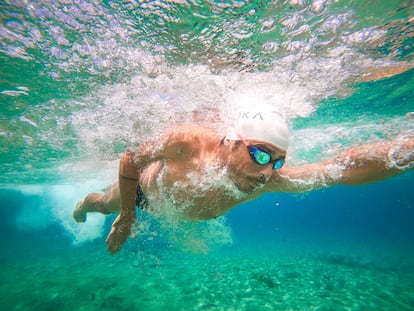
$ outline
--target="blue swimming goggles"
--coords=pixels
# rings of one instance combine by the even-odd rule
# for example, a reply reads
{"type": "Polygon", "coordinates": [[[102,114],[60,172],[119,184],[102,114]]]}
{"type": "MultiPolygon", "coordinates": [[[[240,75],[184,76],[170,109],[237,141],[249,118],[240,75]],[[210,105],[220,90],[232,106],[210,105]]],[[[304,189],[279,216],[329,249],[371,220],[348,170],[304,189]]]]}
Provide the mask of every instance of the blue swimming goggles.
{"type": "Polygon", "coordinates": [[[253,145],[247,145],[247,148],[252,159],[252,160],[258,164],[262,165],[266,165],[270,163],[273,163],[272,167],[275,171],[281,169],[285,162],[285,158],[279,158],[272,161],[272,159],[270,153],[253,145]]]}

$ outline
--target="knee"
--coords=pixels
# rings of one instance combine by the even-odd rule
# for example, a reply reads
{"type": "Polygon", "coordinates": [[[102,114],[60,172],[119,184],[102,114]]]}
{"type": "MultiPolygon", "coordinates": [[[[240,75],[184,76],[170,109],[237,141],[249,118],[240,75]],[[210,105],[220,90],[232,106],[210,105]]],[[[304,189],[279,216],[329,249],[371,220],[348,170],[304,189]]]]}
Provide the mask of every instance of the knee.
{"type": "Polygon", "coordinates": [[[85,197],[85,201],[89,203],[90,204],[96,204],[103,203],[103,195],[98,193],[91,193],[85,197]]]}

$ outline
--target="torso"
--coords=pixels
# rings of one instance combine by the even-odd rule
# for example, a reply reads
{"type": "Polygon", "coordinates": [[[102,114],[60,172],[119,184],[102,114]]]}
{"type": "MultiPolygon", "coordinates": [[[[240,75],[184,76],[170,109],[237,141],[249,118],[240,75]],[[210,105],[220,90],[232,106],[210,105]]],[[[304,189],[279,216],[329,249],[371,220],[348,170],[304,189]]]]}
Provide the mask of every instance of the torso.
{"type": "Polygon", "coordinates": [[[193,170],[182,171],[178,173],[171,166],[164,163],[155,163],[147,168],[141,179],[147,183],[142,183],[143,191],[150,204],[151,208],[156,210],[173,208],[179,211],[186,217],[192,219],[208,219],[215,218],[223,214],[246,198],[246,194],[242,193],[232,182],[227,175],[226,170],[219,164],[209,164],[201,168],[196,172],[193,170]]]}
{"type": "Polygon", "coordinates": [[[144,193],[149,202],[151,208],[156,210],[173,208],[182,213],[184,217],[192,219],[209,219],[217,217],[223,214],[233,207],[247,199],[247,195],[238,189],[229,176],[225,165],[217,153],[217,146],[214,144],[220,144],[220,138],[210,140],[193,142],[190,148],[182,148],[176,151],[181,154],[177,157],[156,162],[145,168],[141,175],[140,183],[144,193]]]}

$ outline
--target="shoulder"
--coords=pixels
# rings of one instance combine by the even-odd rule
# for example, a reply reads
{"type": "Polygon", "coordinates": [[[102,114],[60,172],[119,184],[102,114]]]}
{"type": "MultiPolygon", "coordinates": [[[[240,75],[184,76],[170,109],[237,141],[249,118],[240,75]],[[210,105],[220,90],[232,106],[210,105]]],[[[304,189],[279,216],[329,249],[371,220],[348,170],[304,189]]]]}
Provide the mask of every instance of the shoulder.
{"type": "Polygon", "coordinates": [[[210,128],[198,126],[184,126],[180,127],[177,127],[166,133],[163,139],[163,148],[165,156],[171,158],[179,156],[179,157],[194,156],[202,152],[210,152],[216,149],[217,145],[219,145],[221,140],[220,136],[216,130],[210,128]]]}
{"type": "Polygon", "coordinates": [[[199,126],[181,126],[175,128],[171,130],[166,134],[170,143],[184,143],[199,144],[201,143],[206,144],[215,143],[220,141],[220,136],[216,130],[211,128],[199,126]]]}
{"type": "Polygon", "coordinates": [[[189,126],[180,126],[173,128],[168,131],[168,133],[179,134],[183,134],[202,135],[218,135],[217,131],[215,129],[208,127],[193,125],[189,126]]]}

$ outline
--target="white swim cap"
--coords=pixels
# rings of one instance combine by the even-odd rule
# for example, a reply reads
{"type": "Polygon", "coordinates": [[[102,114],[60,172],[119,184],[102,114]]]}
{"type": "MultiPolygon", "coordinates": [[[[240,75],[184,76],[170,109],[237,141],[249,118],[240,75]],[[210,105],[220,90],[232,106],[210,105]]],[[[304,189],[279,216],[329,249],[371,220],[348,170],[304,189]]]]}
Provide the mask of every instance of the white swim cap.
{"type": "Polygon", "coordinates": [[[254,101],[249,103],[249,106],[244,106],[240,108],[238,116],[234,124],[234,126],[229,128],[226,137],[229,140],[241,140],[241,138],[248,140],[257,140],[271,143],[284,150],[287,150],[289,143],[289,130],[282,114],[272,106],[263,102],[254,100],[254,101]]]}

